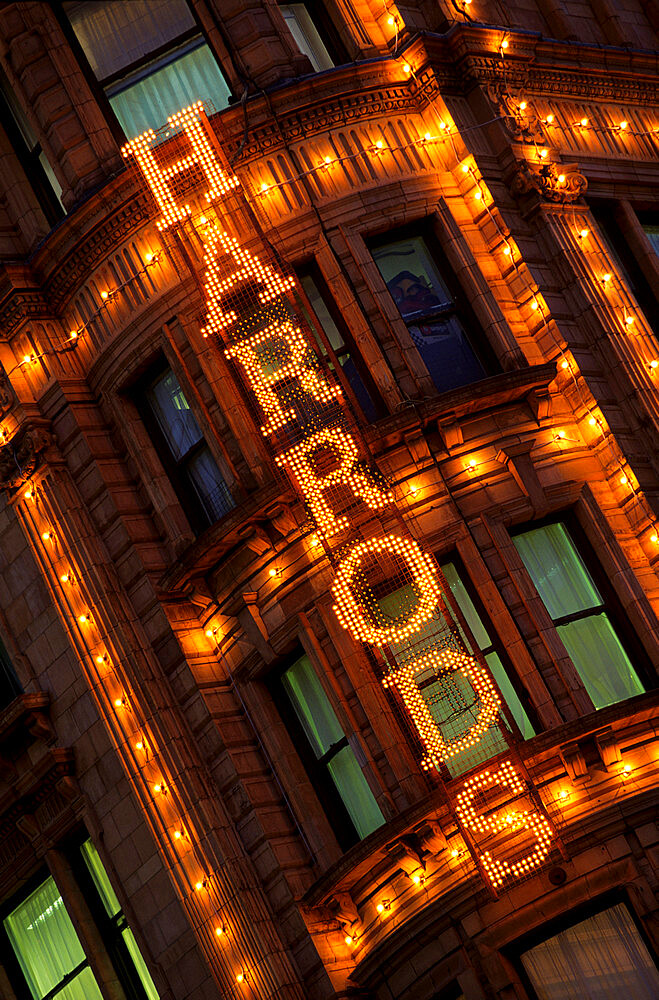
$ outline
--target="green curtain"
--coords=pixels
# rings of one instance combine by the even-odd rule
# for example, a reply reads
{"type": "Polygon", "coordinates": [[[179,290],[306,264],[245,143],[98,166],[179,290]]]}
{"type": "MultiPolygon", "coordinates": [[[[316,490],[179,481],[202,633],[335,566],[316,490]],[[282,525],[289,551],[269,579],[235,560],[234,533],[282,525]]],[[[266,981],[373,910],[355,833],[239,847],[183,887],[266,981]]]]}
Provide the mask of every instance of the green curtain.
{"type": "MultiPolygon", "coordinates": [[[[34,1000],[39,1000],[52,991],[71,973],[87,960],[54,880],[51,876],[4,920],[5,928],[34,1000]]],[[[57,995],[57,1000],[102,1000],[101,994],[90,968],[84,967],[57,995]]]]}
{"type": "MultiPolygon", "coordinates": [[[[112,918],[122,915],[119,901],[114,891],[96,848],[90,839],[81,845],[81,853],[93,880],[107,914],[112,918]]],[[[149,1000],[160,1000],[154,983],[132,932],[127,926],[121,932],[122,939],[134,964],[135,970],[149,1000]]]]}
{"type": "Polygon", "coordinates": [[[317,757],[322,757],[332,745],[341,740],[345,735],[308,657],[304,655],[284,673],[282,680],[283,686],[310,743],[317,757]]]}
{"type": "Polygon", "coordinates": [[[365,837],[384,823],[384,818],[369,786],[350,746],[345,746],[328,762],[328,770],[361,839],[365,837]]]}
{"type": "Polygon", "coordinates": [[[167,117],[198,100],[210,103],[216,111],[227,107],[230,91],[210,49],[205,42],[197,47],[133,83],[122,82],[120,91],[109,87],[107,91],[112,107],[127,137],[132,138],[151,128],[156,131],[167,124],[167,117]]]}
{"type": "Polygon", "coordinates": [[[513,541],[537,590],[553,620],[592,609],[592,615],[557,625],[557,630],[596,708],[619,702],[642,692],[643,686],[617,636],[606,611],[602,609],[602,599],[564,524],[555,523],[514,536],[513,541]]]}

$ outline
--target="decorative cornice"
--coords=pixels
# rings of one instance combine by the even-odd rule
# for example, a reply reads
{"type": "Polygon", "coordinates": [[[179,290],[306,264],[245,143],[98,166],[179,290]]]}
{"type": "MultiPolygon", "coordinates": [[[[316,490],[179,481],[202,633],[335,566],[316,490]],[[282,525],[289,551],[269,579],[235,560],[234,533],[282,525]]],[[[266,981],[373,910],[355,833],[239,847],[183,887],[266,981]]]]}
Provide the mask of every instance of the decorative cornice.
{"type": "Polygon", "coordinates": [[[584,194],[587,188],[587,179],[579,170],[577,164],[561,166],[560,171],[552,164],[543,165],[536,171],[525,159],[519,165],[509,182],[511,193],[517,198],[525,196],[532,192],[536,192],[543,199],[554,203],[567,204],[575,201],[584,194]]]}
{"type": "Polygon", "coordinates": [[[38,466],[41,454],[52,442],[52,436],[44,426],[26,426],[6,445],[0,448],[0,489],[11,491],[18,488],[32,476],[38,466]]]}

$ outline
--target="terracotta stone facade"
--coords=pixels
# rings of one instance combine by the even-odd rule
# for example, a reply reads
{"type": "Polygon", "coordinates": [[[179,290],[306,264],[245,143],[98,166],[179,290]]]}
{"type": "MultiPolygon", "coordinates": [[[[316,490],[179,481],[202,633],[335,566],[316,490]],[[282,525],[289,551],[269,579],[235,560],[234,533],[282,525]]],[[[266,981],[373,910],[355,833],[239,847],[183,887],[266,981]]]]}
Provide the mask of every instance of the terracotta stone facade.
{"type": "MultiPolygon", "coordinates": [[[[656,339],[657,241],[657,15],[643,0],[343,2],[307,5],[336,65],[315,74],[274,0],[191,0],[190,7],[232,94],[228,106],[207,117],[217,155],[241,187],[208,207],[201,173],[182,174],[176,195],[190,205],[190,219],[160,232],[158,207],[135,161],[121,156],[122,130],[66,26],[67,6],[25,0],[0,7],[2,85],[35,135],[30,164],[11,124],[0,127],[0,634],[17,679],[0,712],[0,919],[19,903],[39,872],[54,876],[104,1000],[145,998],[119,975],[72,865],[73,846],[87,835],[97,848],[161,1000],[208,1000],[218,997],[408,1000],[534,1000],[517,958],[528,942],[612,901],[624,901],[649,947],[659,951],[656,699],[659,584],[659,346],[656,339]],[[204,245],[211,216],[281,273],[311,276],[344,343],[338,347],[303,281],[295,305],[315,323],[324,360],[339,376],[368,459],[384,476],[413,535],[439,562],[457,565],[495,648],[502,652],[536,735],[512,734],[509,754],[473,764],[473,774],[513,759],[556,832],[548,862],[494,892],[451,802],[466,778],[424,768],[414,728],[380,681],[372,654],[340,628],[332,608],[333,566],[310,529],[309,512],[272,462],[253,404],[218,344],[205,337],[204,245]],[[564,520],[596,579],[644,690],[597,709],[514,542],[515,530],[564,520]],[[477,333],[487,365],[484,377],[441,391],[376,262],[378,246],[419,236],[435,249],[462,324],[477,333]],[[274,689],[283,669],[306,654],[385,821],[347,848],[274,689]],[[227,489],[229,512],[200,527],[144,411],[145,388],[165,366],[174,373],[227,489]],[[40,153],[55,181],[46,201],[30,165],[40,153]],[[347,374],[347,349],[375,408],[370,416],[347,374]]],[[[0,967],[0,996],[28,997],[11,962],[0,967]]],[[[181,155],[183,140],[162,135],[157,158],[162,167],[181,155]]]]}

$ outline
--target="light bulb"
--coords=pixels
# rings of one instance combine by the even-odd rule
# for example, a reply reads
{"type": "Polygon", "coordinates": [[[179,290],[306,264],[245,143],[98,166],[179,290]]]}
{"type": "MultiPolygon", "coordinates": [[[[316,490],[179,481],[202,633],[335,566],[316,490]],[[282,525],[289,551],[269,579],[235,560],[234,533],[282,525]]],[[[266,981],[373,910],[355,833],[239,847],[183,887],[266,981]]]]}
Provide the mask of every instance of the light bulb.
{"type": "Polygon", "coordinates": [[[124,702],[122,698],[119,698],[115,699],[114,704],[116,708],[120,708],[123,706],[124,702]]]}
{"type": "Polygon", "coordinates": [[[634,323],[634,316],[628,314],[625,318],[625,323],[628,327],[634,323]]]}
{"type": "Polygon", "coordinates": [[[503,250],[504,255],[509,256],[511,256],[512,251],[510,246],[506,245],[503,250]]]}
{"type": "Polygon", "coordinates": [[[108,298],[108,291],[104,290],[101,293],[101,297],[103,300],[107,300],[108,298]]]}
{"type": "Polygon", "coordinates": [[[239,984],[240,983],[244,982],[245,978],[245,974],[243,972],[239,972],[236,976],[236,980],[239,984]]]}
{"type": "Polygon", "coordinates": [[[76,330],[71,330],[70,333],[70,337],[73,341],[74,340],[78,338],[78,331],[76,330]]]}
{"type": "Polygon", "coordinates": [[[459,853],[458,849],[454,848],[450,851],[451,855],[454,858],[458,857],[459,853]]]}
{"type": "Polygon", "coordinates": [[[349,935],[346,935],[344,941],[345,939],[345,942],[348,946],[352,945],[353,941],[353,937],[349,935]]]}
{"type": "Polygon", "coordinates": [[[470,469],[473,470],[477,468],[478,464],[478,463],[476,459],[472,458],[473,459],[470,459],[468,464],[470,469]]]}
{"type": "Polygon", "coordinates": [[[501,48],[505,50],[506,49],[509,47],[509,43],[507,39],[504,39],[501,43],[501,48]]]}
{"type": "Polygon", "coordinates": [[[463,164],[461,168],[462,172],[466,174],[469,172],[469,167],[467,163],[463,164]]]}
{"type": "Polygon", "coordinates": [[[548,151],[547,149],[543,149],[539,151],[539,155],[541,159],[546,159],[548,155],[548,151]]]}
{"type": "Polygon", "coordinates": [[[659,366],[659,360],[655,359],[652,359],[649,364],[650,369],[652,370],[656,370],[659,366]]]}
{"type": "Polygon", "coordinates": [[[656,544],[659,540],[659,536],[657,532],[653,532],[653,533],[650,537],[651,542],[655,543],[656,544]]]}
{"type": "Polygon", "coordinates": [[[403,69],[404,73],[409,74],[411,71],[411,67],[409,64],[405,64],[403,67],[403,69]]]}
{"type": "Polygon", "coordinates": [[[589,229],[585,228],[584,228],[579,231],[579,234],[580,238],[584,239],[588,237],[589,233],[589,229]]]}
{"type": "Polygon", "coordinates": [[[589,123],[589,119],[586,117],[584,117],[581,119],[579,124],[583,127],[587,127],[589,123]]]}
{"type": "Polygon", "coordinates": [[[605,273],[602,277],[602,282],[604,283],[608,283],[611,279],[613,274],[609,273],[605,273]]]}
{"type": "Polygon", "coordinates": [[[272,567],[269,571],[269,576],[271,577],[275,577],[277,574],[277,569],[273,568],[272,567]]]}
{"type": "Polygon", "coordinates": [[[145,261],[146,263],[150,263],[153,259],[153,253],[149,252],[148,251],[145,255],[145,261]]]}
{"type": "Polygon", "coordinates": [[[623,120],[619,123],[619,127],[622,131],[623,130],[627,129],[629,123],[625,120],[623,120]]]}
{"type": "Polygon", "coordinates": [[[554,120],[554,115],[550,112],[546,117],[545,122],[549,124],[551,124],[554,120]]]}
{"type": "Polygon", "coordinates": [[[537,311],[539,307],[539,305],[538,301],[534,299],[531,304],[531,307],[533,311],[537,311]]]}
{"type": "Polygon", "coordinates": [[[215,928],[215,933],[218,937],[222,936],[225,932],[225,930],[223,926],[219,925],[215,928]]]}
{"type": "Polygon", "coordinates": [[[134,746],[137,751],[142,751],[144,748],[144,744],[141,740],[136,742],[134,746]]]}
{"type": "Polygon", "coordinates": [[[621,485],[625,485],[628,481],[628,477],[624,474],[622,474],[619,481],[621,485]]]}
{"type": "Polygon", "coordinates": [[[384,913],[385,907],[383,903],[378,903],[376,907],[377,912],[380,914],[384,913]]]}
{"type": "Polygon", "coordinates": [[[424,136],[425,141],[430,141],[432,137],[430,132],[426,132],[424,136]]]}
{"type": "Polygon", "coordinates": [[[30,355],[24,355],[23,359],[23,363],[30,363],[32,359],[30,355]]]}
{"type": "Polygon", "coordinates": [[[566,179],[564,174],[560,174],[557,179],[558,181],[558,183],[562,184],[565,182],[565,178],[566,179]]]}
{"type": "Polygon", "coordinates": [[[525,101],[521,101],[519,105],[519,109],[521,110],[525,110],[527,106],[527,102],[525,101]]]}
{"type": "Polygon", "coordinates": [[[261,192],[265,192],[268,190],[269,186],[266,182],[263,182],[261,185],[261,192]]]}
{"type": "Polygon", "coordinates": [[[568,798],[570,793],[568,789],[562,789],[559,794],[560,798],[564,800],[568,798]]]}
{"type": "Polygon", "coordinates": [[[597,420],[594,416],[590,416],[588,422],[590,426],[596,426],[597,424],[597,420]]]}
{"type": "Polygon", "coordinates": [[[375,144],[376,148],[378,149],[382,149],[384,144],[382,140],[377,140],[375,144]]]}
{"type": "Polygon", "coordinates": [[[482,198],[482,194],[480,190],[477,190],[474,195],[475,200],[480,201],[482,198]]]}
{"type": "Polygon", "coordinates": [[[565,358],[561,363],[561,367],[564,371],[565,370],[569,368],[569,363],[565,358]]]}

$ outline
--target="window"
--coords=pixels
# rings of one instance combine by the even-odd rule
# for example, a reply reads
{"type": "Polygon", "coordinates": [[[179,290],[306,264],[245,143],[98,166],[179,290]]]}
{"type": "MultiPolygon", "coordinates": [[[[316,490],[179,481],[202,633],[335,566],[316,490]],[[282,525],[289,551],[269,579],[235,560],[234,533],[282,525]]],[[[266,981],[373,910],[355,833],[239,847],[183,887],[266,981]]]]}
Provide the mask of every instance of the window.
{"type": "Polygon", "coordinates": [[[309,658],[304,654],[281,674],[272,688],[275,700],[318,797],[331,823],[341,847],[344,851],[384,823],[384,818],[362,771],[356,753],[341,726],[309,658]]]}
{"type": "Polygon", "coordinates": [[[519,554],[596,708],[600,708],[626,699],[642,692],[644,688],[620,639],[612,617],[610,602],[605,600],[576,545],[566,523],[559,521],[516,533],[513,540],[519,554]]]}
{"type": "Polygon", "coordinates": [[[128,925],[97,851],[91,840],[87,840],[81,845],[80,852],[88,873],[91,878],[97,899],[101,905],[92,906],[105,944],[116,967],[124,970],[124,976],[133,987],[132,995],[137,985],[142,988],[137,990],[137,995],[146,1000],[159,1000],[158,993],[132,932],[128,925]]]}
{"type": "Polygon", "coordinates": [[[483,337],[477,333],[476,323],[445,261],[440,269],[437,263],[443,257],[434,242],[418,234],[407,238],[371,244],[372,255],[410,333],[412,340],[419,351],[438,391],[442,392],[479,381],[500,369],[483,337]]]}
{"type": "Polygon", "coordinates": [[[6,917],[3,924],[26,985],[34,1000],[102,1000],[102,996],[54,879],[49,877],[6,917]]]}
{"type": "Polygon", "coordinates": [[[519,955],[519,960],[530,996],[540,1000],[615,1000],[624,996],[640,1000],[654,1000],[659,994],[659,973],[651,955],[625,903],[617,903],[546,938],[519,955]]]}
{"type": "Polygon", "coordinates": [[[639,211],[637,214],[642,227],[655,253],[659,258],[659,212],[645,212],[639,211]]]}
{"type": "Polygon", "coordinates": [[[280,4],[280,10],[297,46],[302,54],[308,57],[315,72],[332,68],[335,64],[313,20],[309,11],[309,4],[303,3],[280,4]]]}
{"type": "MultiPolygon", "coordinates": [[[[534,735],[533,727],[484,626],[483,621],[458,574],[454,563],[445,562],[442,567],[460,608],[472,631],[479,646],[483,645],[487,663],[500,689],[505,706],[498,720],[482,736],[478,743],[450,757],[445,766],[452,777],[456,777],[508,748],[511,726],[505,716],[509,714],[525,737],[534,735]]],[[[459,670],[438,674],[432,667],[414,674],[414,680],[435,723],[446,741],[452,741],[467,732],[480,714],[480,699],[469,682],[459,670]]],[[[417,633],[412,650],[407,643],[392,643],[385,649],[386,659],[398,665],[429,652],[434,647],[450,645],[450,630],[440,612],[417,633]]],[[[406,619],[418,600],[412,585],[407,585],[378,600],[379,607],[389,621],[406,619]]],[[[457,621],[451,620],[451,627],[462,631],[457,621]]],[[[463,634],[468,650],[470,644],[463,634]]]]}
{"type": "MultiPolygon", "coordinates": [[[[342,332],[343,324],[337,309],[329,295],[323,294],[318,280],[315,274],[307,272],[299,275],[299,279],[325,335],[366,419],[372,421],[382,414],[381,402],[361,357],[347,345],[342,332]]],[[[322,354],[327,360],[327,353],[320,338],[314,328],[313,317],[307,316],[322,354]]],[[[328,362],[331,369],[332,364],[328,362]]]]}
{"type": "Polygon", "coordinates": [[[18,696],[23,690],[17,678],[10,659],[2,642],[0,639],[0,709],[6,706],[18,696]]]}
{"type": "MultiPolygon", "coordinates": [[[[452,593],[491,672],[505,702],[524,740],[536,736],[536,731],[511,680],[512,676],[517,681],[517,677],[498,639],[493,642],[486,626],[485,611],[476,609],[476,604],[481,605],[478,596],[473,590],[467,576],[458,560],[454,557],[451,561],[442,562],[441,568],[452,593]]],[[[462,635],[467,647],[471,652],[471,645],[466,635],[462,635]]]]}
{"type": "Polygon", "coordinates": [[[133,137],[151,128],[155,130],[165,125],[168,116],[198,99],[217,109],[227,106],[230,90],[185,0],[133,0],[129,3],[118,3],[111,0],[84,0],[64,3],[64,11],[91,72],[102,88],[126,136],[133,137]]]}
{"type": "MultiPolygon", "coordinates": [[[[14,960],[8,962],[8,971],[16,986],[17,997],[30,997],[34,1000],[102,1000],[102,992],[90,966],[56,883],[52,877],[37,879],[37,885],[20,904],[12,909],[4,919],[3,926],[10,944],[14,960]]],[[[159,1000],[158,993],[133,935],[127,923],[96,849],[90,840],[86,840],[79,848],[74,858],[74,868],[80,886],[128,1000],[159,1000]]]]}
{"type": "Polygon", "coordinates": [[[53,226],[64,216],[65,212],[61,200],[62,189],[30,123],[4,74],[0,70],[0,118],[9,140],[39,203],[48,223],[53,226]]]}
{"type": "Polygon", "coordinates": [[[234,500],[205,440],[176,377],[171,369],[167,369],[147,384],[142,397],[138,399],[138,406],[157,451],[181,504],[193,528],[201,530],[225,515],[234,505],[234,500]]]}
{"type": "MultiPolygon", "coordinates": [[[[632,246],[625,236],[624,215],[621,219],[621,206],[616,202],[600,200],[590,202],[590,208],[608,247],[611,256],[642,310],[650,326],[658,332],[656,324],[657,306],[656,289],[652,287],[641,266],[632,246]]],[[[656,252],[659,252],[659,213],[655,211],[642,212],[638,211],[637,215],[642,227],[656,252]]]]}

